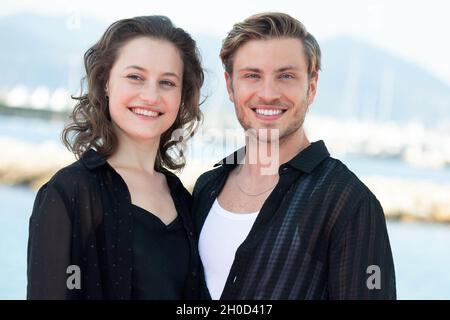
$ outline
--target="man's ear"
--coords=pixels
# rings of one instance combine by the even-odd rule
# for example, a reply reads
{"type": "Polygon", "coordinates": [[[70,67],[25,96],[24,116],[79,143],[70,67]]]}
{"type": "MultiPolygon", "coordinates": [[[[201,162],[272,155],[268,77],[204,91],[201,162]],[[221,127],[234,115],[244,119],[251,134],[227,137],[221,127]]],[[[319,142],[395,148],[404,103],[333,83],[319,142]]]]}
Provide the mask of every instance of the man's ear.
{"type": "Polygon", "coordinates": [[[234,93],[232,80],[232,76],[227,72],[224,73],[224,74],[226,82],[227,89],[230,101],[234,103],[234,93]]]}
{"type": "Polygon", "coordinates": [[[309,85],[308,92],[309,90],[308,97],[308,106],[312,104],[313,103],[317,92],[317,88],[319,76],[318,72],[313,72],[315,73],[312,73],[309,81],[309,85]]]}

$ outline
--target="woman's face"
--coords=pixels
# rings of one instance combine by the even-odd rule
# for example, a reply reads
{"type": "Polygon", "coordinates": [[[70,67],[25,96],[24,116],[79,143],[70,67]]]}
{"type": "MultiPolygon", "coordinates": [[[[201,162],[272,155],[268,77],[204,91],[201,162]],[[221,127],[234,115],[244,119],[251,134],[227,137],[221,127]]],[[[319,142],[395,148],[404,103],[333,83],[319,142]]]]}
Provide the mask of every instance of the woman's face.
{"type": "Polygon", "coordinates": [[[106,86],[106,91],[109,98],[109,109],[112,121],[119,140],[125,135],[133,140],[148,141],[159,141],[160,136],[171,127],[175,120],[180,106],[182,90],[183,62],[175,46],[171,42],[145,37],[139,37],[125,43],[120,49],[116,60],[111,70],[106,86]]]}

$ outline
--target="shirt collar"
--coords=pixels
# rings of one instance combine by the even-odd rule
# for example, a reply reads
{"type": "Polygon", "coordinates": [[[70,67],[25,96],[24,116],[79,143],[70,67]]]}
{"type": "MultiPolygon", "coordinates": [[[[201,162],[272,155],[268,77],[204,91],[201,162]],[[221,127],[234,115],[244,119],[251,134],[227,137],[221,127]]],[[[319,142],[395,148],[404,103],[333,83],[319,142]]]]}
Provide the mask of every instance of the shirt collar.
{"type": "MultiPolygon", "coordinates": [[[[325,144],[321,139],[319,141],[311,143],[308,147],[299,152],[295,157],[282,166],[288,165],[298,170],[308,173],[312,172],[321,162],[330,156],[325,144]]],[[[233,153],[223,159],[219,162],[213,166],[216,167],[222,165],[225,169],[229,170],[233,169],[236,165],[240,163],[245,156],[246,147],[242,147],[233,153]]]]}
{"type": "Polygon", "coordinates": [[[295,157],[290,160],[287,164],[301,171],[308,173],[312,172],[321,162],[330,156],[325,144],[322,140],[320,140],[310,144],[309,146],[298,153],[295,157]]]}
{"type": "MultiPolygon", "coordinates": [[[[85,152],[81,155],[81,160],[86,167],[90,170],[94,170],[106,164],[107,162],[105,158],[99,153],[95,149],[90,149],[85,152]]],[[[180,180],[175,174],[164,168],[161,168],[159,171],[165,175],[167,179],[168,184],[170,188],[175,188],[180,184],[180,180]]]]}
{"type": "Polygon", "coordinates": [[[94,149],[90,149],[88,150],[82,154],[81,159],[83,163],[89,170],[93,170],[105,164],[106,163],[106,159],[95,150],[94,149]]]}

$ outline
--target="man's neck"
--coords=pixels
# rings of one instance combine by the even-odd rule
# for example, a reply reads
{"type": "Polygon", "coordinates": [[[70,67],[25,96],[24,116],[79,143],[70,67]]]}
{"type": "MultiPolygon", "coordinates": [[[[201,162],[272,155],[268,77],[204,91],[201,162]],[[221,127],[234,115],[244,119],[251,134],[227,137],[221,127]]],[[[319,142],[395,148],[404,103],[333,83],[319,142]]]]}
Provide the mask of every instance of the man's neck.
{"type": "Polygon", "coordinates": [[[288,162],[304,149],[308,147],[310,143],[302,127],[294,133],[288,136],[274,142],[262,142],[255,139],[257,138],[249,138],[246,142],[246,150],[245,161],[240,170],[242,174],[252,177],[252,179],[257,179],[263,176],[271,176],[278,175],[278,170],[281,165],[288,162]]]}

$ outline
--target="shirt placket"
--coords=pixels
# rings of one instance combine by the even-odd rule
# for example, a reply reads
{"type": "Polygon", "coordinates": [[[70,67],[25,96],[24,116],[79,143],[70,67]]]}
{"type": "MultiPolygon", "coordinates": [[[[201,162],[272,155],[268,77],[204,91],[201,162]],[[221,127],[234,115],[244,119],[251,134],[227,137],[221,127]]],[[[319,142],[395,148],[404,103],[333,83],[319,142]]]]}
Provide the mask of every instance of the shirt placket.
{"type": "Polygon", "coordinates": [[[251,260],[254,255],[258,245],[266,234],[266,229],[271,222],[272,218],[276,212],[285,207],[280,205],[285,201],[288,201],[291,196],[289,190],[302,173],[286,165],[281,167],[279,171],[280,178],[279,182],[273,191],[269,196],[264,203],[256,220],[247,237],[244,241],[238,248],[235,255],[235,259],[233,263],[222,293],[221,299],[237,298],[242,283],[241,279],[246,276],[246,266],[251,260]]]}

